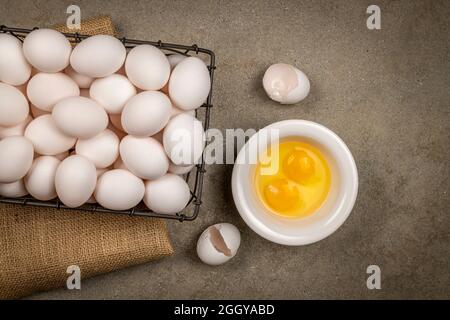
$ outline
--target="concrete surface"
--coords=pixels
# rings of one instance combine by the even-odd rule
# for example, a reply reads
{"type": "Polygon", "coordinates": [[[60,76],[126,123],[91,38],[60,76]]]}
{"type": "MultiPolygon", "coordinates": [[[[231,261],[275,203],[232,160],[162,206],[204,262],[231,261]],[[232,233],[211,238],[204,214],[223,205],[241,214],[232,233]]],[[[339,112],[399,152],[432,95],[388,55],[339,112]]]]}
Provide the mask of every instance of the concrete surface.
{"type": "Polygon", "coordinates": [[[197,221],[190,223],[169,222],[176,254],[169,258],[83,281],[81,291],[76,292],[63,289],[34,295],[35,299],[76,298],[179,298],[183,299],[210,298],[288,298],[450,298],[449,140],[449,23],[450,3],[445,1],[141,1],[23,1],[1,1],[0,23],[12,26],[48,26],[65,20],[65,9],[71,3],[79,4],[85,17],[102,14],[111,14],[122,35],[129,37],[199,45],[216,51],[218,65],[214,96],[212,126],[219,128],[259,128],[278,120],[297,118],[312,120],[325,125],[342,137],[353,153],[359,170],[360,188],[356,206],[346,223],[334,234],[321,242],[303,247],[283,247],[264,240],[248,229],[238,215],[232,201],[230,189],[231,166],[219,165],[209,167],[205,184],[204,207],[197,221]],[[266,67],[275,62],[294,63],[310,77],[313,89],[305,102],[289,107],[277,105],[266,97],[261,86],[261,77],[266,67]],[[201,264],[195,255],[195,242],[205,226],[222,221],[234,223],[242,230],[242,245],[238,255],[228,264],[214,268],[201,264]],[[382,9],[382,30],[371,31],[366,28],[366,7],[374,2],[382,9]],[[380,265],[382,273],[382,290],[366,289],[366,267],[372,264],[380,265]]]}

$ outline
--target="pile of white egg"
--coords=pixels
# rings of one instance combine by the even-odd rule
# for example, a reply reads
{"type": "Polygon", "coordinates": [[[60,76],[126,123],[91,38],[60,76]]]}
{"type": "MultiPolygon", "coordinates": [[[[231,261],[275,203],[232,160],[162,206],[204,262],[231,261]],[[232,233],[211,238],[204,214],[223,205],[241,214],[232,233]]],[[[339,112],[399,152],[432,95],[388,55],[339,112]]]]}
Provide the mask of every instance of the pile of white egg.
{"type": "Polygon", "coordinates": [[[143,201],[150,209],[160,213],[172,214],[183,210],[190,198],[190,190],[184,179],[179,176],[188,172],[200,161],[204,146],[205,136],[201,122],[195,118],[195,110],[206,101],[211,84],[208,68],[198,57],[186,57],[180,54],[166,55],[156,47],[144,44],[127,50],[121,41],[111,36],[101,35],[89,37],[73,47],[64,35],[51,29],[37,29],[27,35],[23,43],[11,34],[0,34],[0,196],[21,197],[29,194],[39,200],[46,201],[58,198],[67,206],[74,207],[96,202],[106,208],[114,210],[128,210],[143,201]]]}

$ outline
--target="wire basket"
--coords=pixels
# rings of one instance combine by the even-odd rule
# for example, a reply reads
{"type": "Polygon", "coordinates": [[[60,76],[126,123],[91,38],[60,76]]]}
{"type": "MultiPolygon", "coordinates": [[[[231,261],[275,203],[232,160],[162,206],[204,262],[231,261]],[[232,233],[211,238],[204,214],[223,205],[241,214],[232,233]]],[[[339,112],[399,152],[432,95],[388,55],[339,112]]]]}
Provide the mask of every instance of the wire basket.
{"type": "MultiPolygon", "coordinates": [[[[107,209],[97,204],[86,204],[80,207],[74,208],[70,208],[66,206],[58,199],[50,201],[41,201],[28,196],[17,198],[0,197],[0,203],[4,203],[36,206],[60,209],[66,209],[87,211],[95,213],[98,212],[120,214],[124,214],[134,216],[155,217],[169,219],[175,219],[181,221],[192,221],[196,219],[199,213],[202,202],[202,197],[203,183],[205,172],[205,163],[202,156],[200,163],[195,166],[189,173],[185,175],[185,179],[190,187],[191,196],[189,202],[183,211],[176,214],[163,214],[154,212],[146,207],[142,203],[132,209],[121,211],[107,209]]],[[[213,51],[199,47],[195,44],[191,46],[167,43],[160,41],[151,41],[135,40],[124,38],[117,38],[123,43],[128,50],[138,45],[147,44],[155,46],[162,50],[165,54],[176,53],[188,56],[195,54],[209,60],[207,64],[211,80],[211,88],[206,103],[196,110],[196,117],[203,122],[203,126],[205,131],[209,128],[213,81],[215,66],[215,55],[213,51]]],[[[12,35],[22,41],[32,31],[39,28],[30,29],[16,28],[12,28],[2,25],[0,28],[0,33],[7,33],[12,35]]],[[[91,36],[77,33],[63,33],[73,45],[91,36]]]]}

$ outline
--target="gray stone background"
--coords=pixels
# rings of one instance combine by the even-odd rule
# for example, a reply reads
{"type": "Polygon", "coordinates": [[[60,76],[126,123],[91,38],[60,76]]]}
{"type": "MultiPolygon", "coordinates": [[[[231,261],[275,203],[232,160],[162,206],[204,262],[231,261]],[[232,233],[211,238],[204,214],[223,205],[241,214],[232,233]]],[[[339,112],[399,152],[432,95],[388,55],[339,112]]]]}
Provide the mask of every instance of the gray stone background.
{"type": "Polygon", "coordinates": [[[31,298],[180,298],[184,299],[209,298],[295,299],[310,298],[450,298],[449,179],[449,48],[449,1],[207,1],[7,1],[1,0],[0,24],[20,27],[49,26],[66,20],[65,10],[69,4],[80,4],[83,17],[110,14],[121,34],[131,38],[190,44],[195,43],[216,51],[218,67],[214,87],[212,126],[218,128],[260,128],[278,120],[297,118],[312,120],[327,126],[343,138],[353,153],[359,170],[360,188],[356,205],[348,220],[336,233],[319,243],[302,247],[285,247],[268,242],[255,234],[241,220],[233,204],[230,189],[231,165],[215,165],[208,168],[202,213],[196,222],[169,222],[169,228],[176,252],[172,257],[82,281],[82,291],[57,290],[35,295],[31,298]],[[295,64],[310,77],[312,88],[307,100],[293,106],[281,106],[269,100],[262,89],[261,80],[264,70],[275,61],[295,64]],[[242,231],[242,243],[238,256],[221,267],[210,267],[199,262],[195,252],[196,240],[203,229],[216,222],[232,222],[242,231]],[[382,13],[382,30],[371,31],[366,28],[366,8],[371,4],[380,5],[382,13]],[[366,289],[366,266],[378,264],[382,271],[382,290],[366,289]]]}

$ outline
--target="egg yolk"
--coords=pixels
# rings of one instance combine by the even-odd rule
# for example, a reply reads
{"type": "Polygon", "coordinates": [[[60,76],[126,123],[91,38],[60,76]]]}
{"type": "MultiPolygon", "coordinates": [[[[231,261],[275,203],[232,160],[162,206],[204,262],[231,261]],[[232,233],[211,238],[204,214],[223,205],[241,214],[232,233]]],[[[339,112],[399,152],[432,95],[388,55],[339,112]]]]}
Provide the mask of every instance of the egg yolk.
{"type": "Polygon", "coordinates": [[[295,218],[308,216],[316,211],[324,202],[328,194],[331,184],[331,177],[329,165],[322,154],[319,149],[310,144],[300,141],[294,140],[290,141],[281,141],[278,145],[270,147],[278,148],[276,152],[267,152],[265,157],[260,158],[265,160],[256,165],[254,180],[257,194],[264,205],[272,212],[281,216],[295,218]],[[266,171],[269,166],[277,169],[271,171],[266,171]]]}
{"type": "Polygon", "coordinates": [[[280,211],[285,211],[294,208],[300,201],[300,195],[298,190],[295,185],[289,183],[288,179],[275,179],[266,186],[264,190],[264,194],[269,205],[273,208],[280,211]]]}
{"type": "Polygon", "coordinates": [[[294,150],[286,157],[283,166],[286,175],[291,179],[299,183],[307,183],[310,178],[314,175],[315,167],[315,163],[313,159],[303,150],[294,150]]]}

